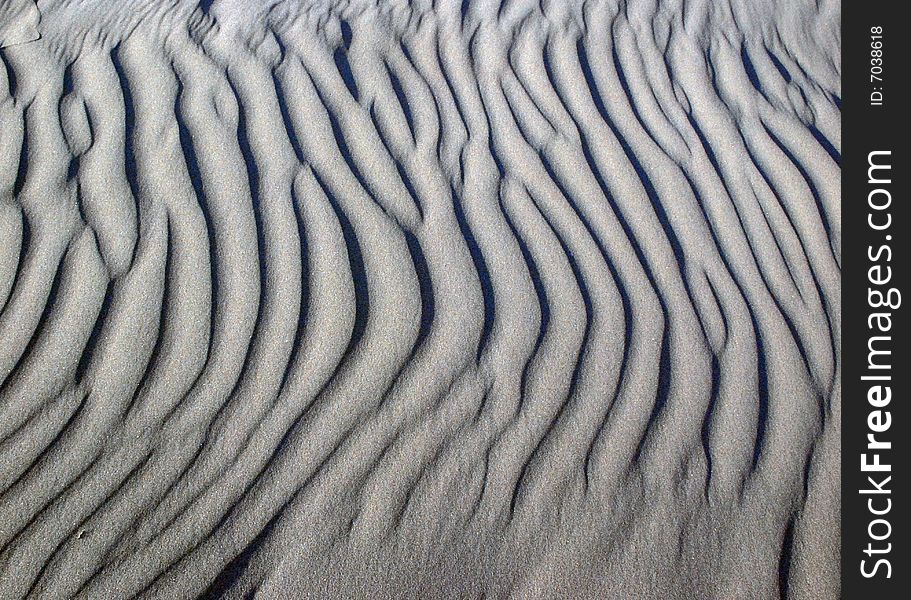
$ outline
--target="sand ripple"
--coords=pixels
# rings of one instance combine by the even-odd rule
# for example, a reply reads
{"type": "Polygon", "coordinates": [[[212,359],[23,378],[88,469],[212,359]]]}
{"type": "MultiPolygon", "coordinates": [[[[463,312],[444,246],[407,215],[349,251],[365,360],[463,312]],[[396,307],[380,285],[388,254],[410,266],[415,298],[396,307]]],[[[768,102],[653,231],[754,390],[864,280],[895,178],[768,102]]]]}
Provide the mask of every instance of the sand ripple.
{"type": "Polygon", "coordinates": [[[838,595],[840,357],[839,2],[579,1],[245,2],[42,2],[41,39],[0,52],[0,598],[50,598],[334,597],[407,598],[834,598],[838,595]]]}

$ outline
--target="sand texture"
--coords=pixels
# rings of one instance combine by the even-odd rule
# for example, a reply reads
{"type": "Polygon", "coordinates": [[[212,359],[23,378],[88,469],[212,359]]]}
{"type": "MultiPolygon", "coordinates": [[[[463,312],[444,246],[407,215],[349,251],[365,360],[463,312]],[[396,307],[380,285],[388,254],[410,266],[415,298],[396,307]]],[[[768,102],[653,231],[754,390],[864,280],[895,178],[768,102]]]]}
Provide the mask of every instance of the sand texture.
{"type": "Polygon", "coordinates": [[[42,0],[34,4],[3,1],[0,76],[0,598],[337,598],[830,599],[839,595],[840,271],[840,5],[836,0],[338,0],[244,1],[42,0]]]}
{"type": "Polygon", "coordinates": [[[40,14],[34,0],[0,0],[0,48],[33,41],[39,38],[38,26],[40,19],[40,14]]]}

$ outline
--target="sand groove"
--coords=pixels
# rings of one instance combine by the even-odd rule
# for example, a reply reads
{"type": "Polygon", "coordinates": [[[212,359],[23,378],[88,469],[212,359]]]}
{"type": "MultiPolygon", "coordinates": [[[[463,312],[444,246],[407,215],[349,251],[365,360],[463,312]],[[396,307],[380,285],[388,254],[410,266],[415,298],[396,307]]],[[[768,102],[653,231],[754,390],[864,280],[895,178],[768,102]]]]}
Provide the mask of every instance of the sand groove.
{"type": "Polygon", "coordinates": [[[337,597],[823,598],[837,596],[840,296],[840,97],[838,2],[486,1],[199,3],[129,2],[42,2],[41,40],[0,49],[0,598],[48,598],[337,597]]]}

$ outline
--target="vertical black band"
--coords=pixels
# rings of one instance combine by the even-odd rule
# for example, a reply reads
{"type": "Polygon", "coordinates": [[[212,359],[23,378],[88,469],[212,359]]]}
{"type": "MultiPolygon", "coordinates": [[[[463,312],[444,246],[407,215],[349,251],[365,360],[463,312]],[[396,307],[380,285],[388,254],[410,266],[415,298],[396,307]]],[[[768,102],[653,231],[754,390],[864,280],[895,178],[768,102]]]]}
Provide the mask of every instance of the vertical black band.
{"type": "Polygon", "coordinates": [[[908,403],[907,318],[901,292],[907,292],[909,219],[905,206],[907,201],[908,155],[905,134],[908,100],[905,92],[909,51],[907,24],[899,15],[899,2],[844,2],[843,7],[843,109],[842,172],[843,239],[842,450],[842,562],[843,597],[881,599],[907,597],[911,571],[907,558],[907,505],[908,403]]]}

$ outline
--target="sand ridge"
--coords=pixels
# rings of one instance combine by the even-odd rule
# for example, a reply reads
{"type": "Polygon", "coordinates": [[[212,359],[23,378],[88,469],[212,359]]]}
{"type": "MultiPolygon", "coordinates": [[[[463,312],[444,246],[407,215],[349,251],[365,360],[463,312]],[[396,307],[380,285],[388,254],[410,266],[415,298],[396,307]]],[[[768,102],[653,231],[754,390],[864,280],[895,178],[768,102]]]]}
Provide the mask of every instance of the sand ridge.
{"type": "Polygon", "coordinates": [[[39,38],[0,51],[0,598],[247,598],[833,598],[839,596],[840,82],[837,2],[579,1],[187,2],[42,0],[39,38]]]}
{"type": "Polygon", "coordinates": [[[40,22],[40,13],[34,0],[3,0],[0,4],[0,48],[35,41],[40,37],[38,26],[40,22]]]}

